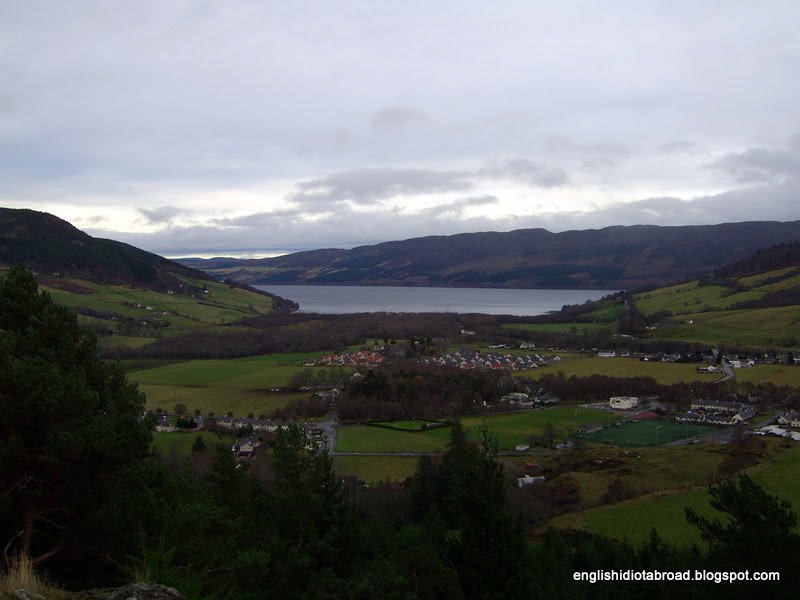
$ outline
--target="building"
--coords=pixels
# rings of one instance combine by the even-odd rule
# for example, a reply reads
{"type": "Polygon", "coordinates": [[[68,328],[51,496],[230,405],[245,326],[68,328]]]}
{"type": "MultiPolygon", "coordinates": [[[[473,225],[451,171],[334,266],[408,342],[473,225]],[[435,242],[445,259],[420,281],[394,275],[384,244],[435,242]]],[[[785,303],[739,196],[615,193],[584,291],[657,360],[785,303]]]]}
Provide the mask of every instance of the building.
{"type": "Polygon", "coordinates": [[[609,402],[609,406],[614,409],[629,410],[636,409],[639,405],[639,401],[638,397],[626,396],[616,396],[610,398],[609,402]]]}

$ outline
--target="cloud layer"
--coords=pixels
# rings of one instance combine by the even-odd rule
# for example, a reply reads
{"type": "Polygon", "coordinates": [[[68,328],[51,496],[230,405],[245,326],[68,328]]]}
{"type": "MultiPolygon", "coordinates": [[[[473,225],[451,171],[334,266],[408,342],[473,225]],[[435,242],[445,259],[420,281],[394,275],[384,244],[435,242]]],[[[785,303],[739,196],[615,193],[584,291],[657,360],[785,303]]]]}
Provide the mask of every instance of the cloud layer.
{"type": "Polygon", "coordinates": [[[0,5],[0,205],[48,210],[94,233],[170,254],[211,249],[341,246],[421,235],[540,226],[556,230],[636,223],[676,224],[800,218],[795,208],[800,174],[800,107],[796,73],[800,70],[799,4],[771,1],[767,9],[748,3],[701,0],[686,4],[623,0],[613,8],[579,0],[562,3],[508,2],[499,7],[477,2],[439,2],[409,9],[405,4],[351,1],[283,3],[107,2],[88,11],[73,3],[35,0],[0,5]]]}

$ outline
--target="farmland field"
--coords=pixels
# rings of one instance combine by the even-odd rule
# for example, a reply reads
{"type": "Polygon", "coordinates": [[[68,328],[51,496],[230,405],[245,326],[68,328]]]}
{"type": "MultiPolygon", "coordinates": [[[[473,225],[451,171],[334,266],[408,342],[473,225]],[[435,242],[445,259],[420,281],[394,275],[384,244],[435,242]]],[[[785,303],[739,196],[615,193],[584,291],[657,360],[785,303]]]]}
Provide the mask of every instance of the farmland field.
{"type": "MultiPolygon", "coordinates": [[[[193,360],[187,361],[132,363],[137,369],[129,373],[129,378],[139,384],[140,388],[147,396],[147,405],[150,410],[160,407],[171,412],[177,402],[182,402],[192,411],[196,408],[207,414],[210,410],[222,415],[232,410],[237,417],[252,412],[256,415],[267,414],[273,410],[285,406],[289,401],[308,397],[309,392],[291,393],[269,392],[271,388],[285,387],[295,373],[308,368],[303,366],[308,359],[325,353],[278,354],[234,359],[193,360]]],[[[313,367],[312,371],[325,370],[325,367],[313,367]]]]}
{"type": "Polygon", "coordinates": [[[367,457],[353,456],[334,456],[333,459],[335,472],[340,475],[355,475],[360,480],[370,484],[376,484],[380,482],[401,482],[414,474],[419,459],[415,457],[396,456],[371,456],[367,457]]]}
{"type": "Polygon", "coordinates": [[[649,419],[636,422],[631,422],[612,427],[584,436],[584,439],[590,442],[601,443],[631,447],[655,446],[712,432],[714,427],[698,425],[677,423],[660,419],[649,419]]]}
{"type": "Polygon", "coordinates": [[[800,337],[800,306],[784,306],[782,307],[696,313],[691,316],[691,323],[685,318],[669,318],[664,321],[664,326],[652,332],[649,337],[701,342],[709,344],[734,343],[761,346],[795,347],[800,337]]]}
{"type": "Polygon", "coordinates": [[[602,331],[614,333],[617,329],[617,322],[592,322],[588,323],[584,322],[567,322],[565,323],[520,323],[504,324],[502,328],[515,330],[560,333],[564,332],[581,334],[590,333],[603,332],[602,331]]]}
{"type": "Polygon", "coordinates": [[[208,447],[213,448],[222,443],[226,448],[230,448],[234,439],[232,436],[221,436],[217,434],[206,431],[198,432],[157,432],[153,433],[153,438],[152,449],[163,455],[171,454],[183,457],[189,456],[193,445],[198,435],[202,437],[208,447]]]}
{"type": "Polygon", "coordinates": [[[443,422],[439,421],[433,421],[422,419],[409,419],[405,420],[378,421],[366,423],[367,425],[378,426],[386,428],[390,428],[413,432],[424,431],[428,426],[432,425],[441,427],[447,425],[443,422]]]}
{"type": "MultiPolygon", "coordinates": [[[[651,495],[629,500],[609,506],[560,516],[550,522],[552,526],[584,529],[618,539],[626,538],[635,544],[641,544],[647,540],[651,528],[655,527],[667,542],[685,545],[702,542],[696,529],[686,522],[683,509],[688,505],[704,515],[714,515],[715,511],[710,506],[708,493],[705,488],[687,490],[676,490],[670,495],[662,497],[651,495]]],[[[774,494],[790,502],[796,511],[800,506],[800,489],[797,485],[800,462],[800,444],[794,443],[791,448],[780,448],[778,440],[767,440],[772,453],[769,459],[747,470],[749,475],[770,494],[774,494]]]]}
{"type": "Polygon", "coordinates": [[[736,380],[740,382],[750,382],[758,384],[763,383],[771,383],[777,386],[789,385],[790,386],[800,386],[800,365],[789,366],[787,365],[757,365],[751,368],[735,369],[736,380]]]}
{"type": "Polygon", "coordinates": [[[620,357],[608,358],[594,356],[574,359],[565,359],[542,368],[520,372],[520,374],[536,379],[542,373],[557,373],[562,370],[568,377],[573,375],[586,376],[596,374],[614,377],[635,377],[648,376],[652,377],[658,382],[664,384],[698,381],[713,381],[720,378],[720,375],[698,374],[696,370],[697,364],[687,363],[646,362],[633,358],[624,358],[620,357]]]}
{"type": "MultiPolygon", "coordinates": [[[[592,424],[607,424],[616,420],[616,416],[604,411],[573,407],[560,407],[546,409],[481,417],[477,416],[463,417],[462,422],[469,439],[478,440],[480,426],[485,422],[490,432],[496,437],[500,448],[506,450],[512,449],[517,445],[527,442],[531,436],[540,435],[544,432],[546,424],[552,423],[559,438],[564,439],[581,425],[592,424]]],[[[450,434],[449,428],[441,428],[420,432],[407,432],[363,425],[341,426],[337,438],[337,452],[440,452],[444,450],[450,434]]]]}

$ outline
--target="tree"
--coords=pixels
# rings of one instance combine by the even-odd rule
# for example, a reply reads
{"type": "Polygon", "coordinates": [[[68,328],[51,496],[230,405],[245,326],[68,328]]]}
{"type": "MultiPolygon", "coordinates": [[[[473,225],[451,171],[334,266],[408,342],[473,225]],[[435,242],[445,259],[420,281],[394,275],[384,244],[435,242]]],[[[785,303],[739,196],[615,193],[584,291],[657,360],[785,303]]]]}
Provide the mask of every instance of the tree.
{"type": "Polygon", "coordinates": [[[0,539],[10,540],[7,547],[31,558],[34,564],[42,563],[63,551],[67,546],[78,544],[94,514],[101,509],[110,487],[122,483],[127,468],[146,456],[152,437],[143,422],[144,398],[128,380],[120,363],[105,363],[97,357],[95,333],[79,327],[75,313],[55,304],[47,293],[38,293],[38,285],[32,274],[20,267],[12,267],[0,282],[0,474],[0,539]]]}
{"type": "MultiPolygon", "coordinates": [[[[691,508],[685,508],[686,520],[700,530],[702,538],[710,544],[710,559],[713,565],[729,570],[759,570],[780,571],[788,577],[795,572],[794,563],[800,552],[800,537],[794,530],[797,523],[797,517],[789,502],[768,494],[745,473],[737,478],[725,481],[709,488],[712,507],[726,514],[728,518],[724,520],[702,516],[691,508]]],[[[790,588],[785,580],[780,584],[790,588]]]]}

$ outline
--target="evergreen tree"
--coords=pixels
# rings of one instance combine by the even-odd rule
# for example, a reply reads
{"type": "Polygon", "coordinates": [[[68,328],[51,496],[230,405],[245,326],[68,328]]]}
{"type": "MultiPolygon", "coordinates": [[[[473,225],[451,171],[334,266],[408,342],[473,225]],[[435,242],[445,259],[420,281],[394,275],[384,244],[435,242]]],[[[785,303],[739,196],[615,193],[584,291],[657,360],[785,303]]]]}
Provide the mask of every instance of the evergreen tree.
{"type": "MultiPolygon", "coordinates": [[[[0,471],[0,539],[7,540],[7,552],[16,551],[29,556],[36,565],[60,554],[74,554],[92,527],[93,518],[100,512],[113,486],[125,484],[125,471],[146,455],[152,438],[144,423],[144,400],[134,384],[129,383],[120,364],[103,362],[98,358],[94,333],[78,326],[76,314],[55,304],[47,293],[39,293],[34,275],[19,267],[12,267],[0,281],[0,471]]],[[[102,552],[104,540],[91,540],[82,545],[85,552],[102,552]]]]}

